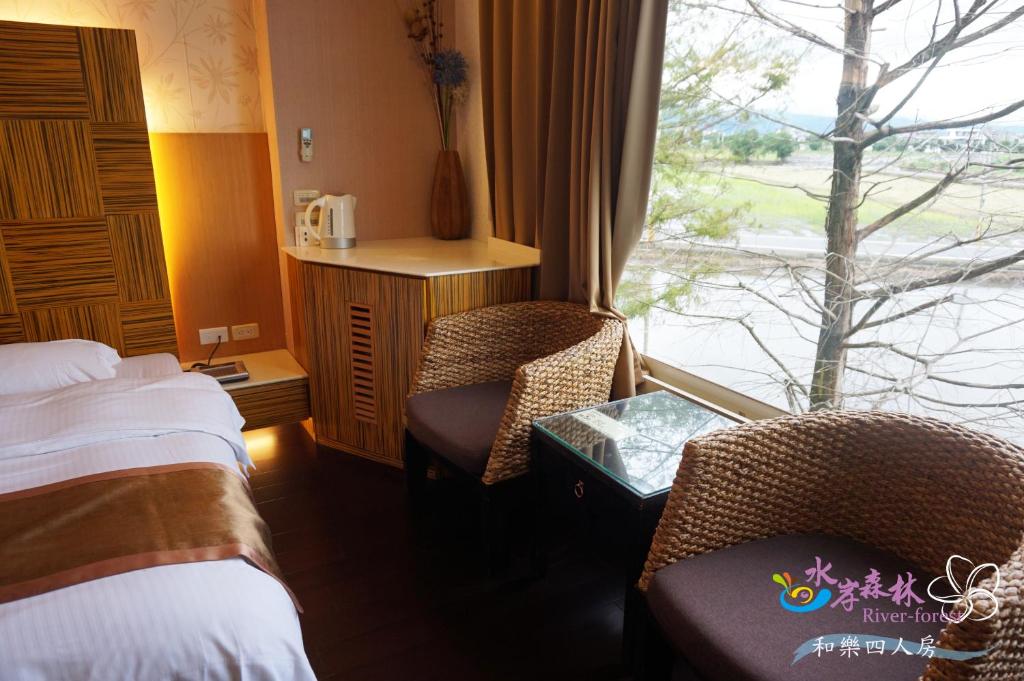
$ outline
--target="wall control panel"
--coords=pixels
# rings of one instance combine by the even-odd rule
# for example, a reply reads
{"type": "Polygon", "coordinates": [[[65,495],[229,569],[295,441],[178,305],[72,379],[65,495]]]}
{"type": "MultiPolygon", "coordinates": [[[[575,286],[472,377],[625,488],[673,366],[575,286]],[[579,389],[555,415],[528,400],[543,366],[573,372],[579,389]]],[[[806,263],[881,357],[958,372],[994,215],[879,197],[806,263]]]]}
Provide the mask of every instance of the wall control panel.
{"type": "Polygon", "coordinates": [[[305,209],[306,206],[321,196],[320,190],[310,189],[298,189],[293,191],[293,203],[295,207],[305,209]]]}
{"type": "Polygon", "coordinates": [[[300,129],[299,136],[299,149],[300,161],[309,163],[313,160],[313,137],[312,128],[306,127],[300,129]]]}

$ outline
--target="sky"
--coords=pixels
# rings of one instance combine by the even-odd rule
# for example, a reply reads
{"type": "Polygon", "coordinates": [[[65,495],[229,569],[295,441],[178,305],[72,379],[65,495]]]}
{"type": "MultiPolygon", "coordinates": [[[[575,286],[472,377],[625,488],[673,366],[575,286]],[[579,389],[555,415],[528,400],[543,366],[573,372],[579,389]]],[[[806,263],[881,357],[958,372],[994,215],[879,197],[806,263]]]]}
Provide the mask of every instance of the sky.
{"type": "MultiPolygon", "coordinates": [[[[1023,18],[973,44],[955,51],[939,66],[900,114],[901,118],[935,120],[974,115],[1024,99],[1024,22],[1023,18]]],[[[872,38],[872,52],[880,61],[897,65],[928,43],[939,0],[903,0],[899,4],[877,17],[872,38]]],[[[800,114],[835,115],[835,97],[842,68],[842,56],[820,47],[813,47],[802,60],[790,87],[777,101],[764,104],[766,108],[777,108],[800,114]]],[[[832,0],[760,0],[766,9],[839,45],[842,41],[843,10],[832,0]]],[[[900,100],[917,79],[916,72],[885,88],[876,102],[886,112],[900,100]]],[[[807,42],[769,27],[770,39],[786,44],[799,54],[807,51],[807,42]]],[[[992,21],[1024,4],[1024,0],[1003,0],[991,10],[992,21]]],[[[724,27],[735,23],[737,15],[718,11],[715,21],[724,27]]],[[[1001,120],[1005,123],[1024,124],[1023,110],[1001,120]]],[[[941,22],[952,18],[951,0],[944,0],[941,22]]],[[[744,0],[722,0],[734,8],[745,8],[744,0]]],[[[961,6],[967,6],[970,0],[961,0],[961,6]]]]}

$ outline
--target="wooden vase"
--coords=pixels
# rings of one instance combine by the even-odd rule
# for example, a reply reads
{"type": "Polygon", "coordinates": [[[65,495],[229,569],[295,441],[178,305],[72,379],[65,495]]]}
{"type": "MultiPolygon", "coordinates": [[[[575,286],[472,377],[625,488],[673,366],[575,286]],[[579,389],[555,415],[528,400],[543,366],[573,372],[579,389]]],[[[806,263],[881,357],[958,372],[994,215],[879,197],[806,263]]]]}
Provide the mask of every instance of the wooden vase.
{"type": "Polygon", "coordinates": [[[440,150],[436,161],[431,201],[431,227],[433,236],[440,239],[450,240],[467,238],[470,234],[471,224],[467,188],[459,154],[456,150],[440,150]]]}

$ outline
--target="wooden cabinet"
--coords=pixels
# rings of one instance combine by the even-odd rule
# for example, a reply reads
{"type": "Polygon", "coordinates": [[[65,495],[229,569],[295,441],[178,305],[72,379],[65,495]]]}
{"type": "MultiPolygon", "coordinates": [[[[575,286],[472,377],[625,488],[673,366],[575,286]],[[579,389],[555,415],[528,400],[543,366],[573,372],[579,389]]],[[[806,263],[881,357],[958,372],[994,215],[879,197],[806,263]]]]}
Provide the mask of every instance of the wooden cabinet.
{"type": "Polygon", "coordinates": [[[289,278],[292,288],[292,313],[295,318],[296,356],[306,363],[310,378],[311,407],[317,439],[321,444],[398,467],[403,463],[404,404],[419,358],[426,324],[431,318],[486,305],[527,300],[531,297],[532,267],[527,267],[430,276],[415,276],[357,269],[300,260],[293,257],[289,259],[289,278]]]}
{"type": "Polygon", "coordinates": [[[402,451],[402,397],[406,394],[418,360],[424,325],[423,303],[425,282],[420,279],[303,263],[303,281],[313,416],[318,442],[367,457],[400,466],[402,451]]]}

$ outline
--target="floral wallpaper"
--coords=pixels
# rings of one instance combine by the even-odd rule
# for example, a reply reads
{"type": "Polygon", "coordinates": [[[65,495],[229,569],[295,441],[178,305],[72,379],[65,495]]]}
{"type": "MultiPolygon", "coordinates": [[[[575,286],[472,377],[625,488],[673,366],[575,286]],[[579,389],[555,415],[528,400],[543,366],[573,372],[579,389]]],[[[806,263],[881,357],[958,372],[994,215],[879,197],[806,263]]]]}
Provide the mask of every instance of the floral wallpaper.
{"type": "Polygon", "coordinates": [[[264,132],[259,83],[259,55],[252,0],[0,0],[0,19],[32,22],[133,29],[136,33],[149,130],[153,132],[264,132]]]}

